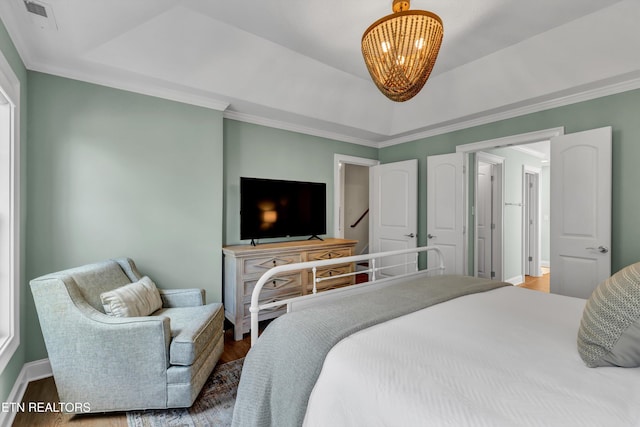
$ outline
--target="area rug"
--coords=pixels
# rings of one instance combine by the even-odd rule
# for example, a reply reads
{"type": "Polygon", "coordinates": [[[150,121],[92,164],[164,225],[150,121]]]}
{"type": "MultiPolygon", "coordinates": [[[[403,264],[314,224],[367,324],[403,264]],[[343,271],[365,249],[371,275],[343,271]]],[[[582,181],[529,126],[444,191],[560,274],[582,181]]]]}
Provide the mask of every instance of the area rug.
{"type": "Polygon", "coordinates": [[[159,410],[140,411],[127,413],[128,427],[219,427],[230,426],[241,372],[244,359],[239,359],[217,366],[214,370],[203,387],[202,391],[196,399],[192,407],[183,409],[159,410]]]}

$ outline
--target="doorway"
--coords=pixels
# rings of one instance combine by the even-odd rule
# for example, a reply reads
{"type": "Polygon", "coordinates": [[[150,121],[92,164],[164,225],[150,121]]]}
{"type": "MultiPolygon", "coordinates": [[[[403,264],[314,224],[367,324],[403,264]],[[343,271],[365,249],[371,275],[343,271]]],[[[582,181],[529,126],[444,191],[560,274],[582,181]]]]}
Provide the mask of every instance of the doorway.
{"type": "Polygon", "coordinates": [[[354,253],[359,254],[369,253],[369,167],[379,165],[378,160],[335,154],[334,163],[334,237],[358,240],[354,253]]]}
{"type": "MultiPolygon", "coordinates": [[[[468,270],[471,274],[489,276],[494,272],[494,279],[498,279],[502,273],[501,280],[517,285],[524,284],[527,273],[535,275],[541,266],[550,267],[550,257],[548,249],[543,252],[542,247],[549,248],[549,210],[544,217],[540,213],[542,199],[549,199],[548,181],[541,178],[540,171],[546,169],[548,178],[550,138],[563,133],[563,128],[558,128],[459,146],[457,151],[463,154],[466,168],[471,172],[466,186],[464,199],[470,208],[465,209],[467,217],[465,221],[470,232],[465,242],[468,259],[468,270]],[[492,242],[502,243],[502,252],[498,253],[490,245],[483,246],[484,240],[481,228],[477,230],[476,221],[482,222],[482,204],[475,198],[481,194],[476,188],[478,182],[477,175],[483,163],[492,163],[482,159],[483,153],[503,158],[502,164],[503,176],[501,180],[503,187],[497,194],[502,196],[502,202],[492,206],[494,211],[503,214],[500,219],[489,223],[502,232],[502,237],[490,236],[492,242]],[[537,173],[538,204],[534,207],[538,219],[524,216],[531,203],[526,202],[529,195],[523,193],[527,186],[523,183],[525,169],[529,173],[537,173]],[[524,242],[525,237],[524,226],[531,218],[536,225],[529,241],[534,246],[533,253],[524,242]],[[485,263],[481,265],[483,258],[483,251],[492,255],[501,265],[485,263]],[[534,270],[525,271],[527,267],[525,261],[531,255],[536,263],[534,270]],[[540,195],[545,181],[547,185],[544,195],[540,195]],[[545,232],[546,238],[535,237],[545,232]],[[487,269],[492,265],[493,270],[487,269]]],[[[545,209],[549,209],[550,204],[547,200],[545,209]]],[[[492,194],[496,194],[495,187],[492,194]]]]}
{"type": "Polygon", "coordinates": [[[355,254],[364,254],[369,252],[369,166],[349,164],[344,164],[344,203],[343,207],[344,215],[344,222],[343,226],[345,239],[357,240],[358,242],[355,247],[355,254]]]}
{"type": "MultiPolygon", "coordinates": [[[[382,164],[377,160],[340,155],[336,154],[334,166],[334,237],[343,238],[358,231],[352,230],[361,227],[359,243],[356,250],[356,254],[414,248],[417,246],[417,187],[418,163],[416,159],[382,164]],[[348,195],[352,189],[359,193],[357,198],[362,200],[354,204],[354,198],[348,195]],[[368,186],[364,185],[362,176],[366,170],[368,179],[368,186]],[[368,227],[363,226],[363,220],[368,217],[368,227]]],[[[418,268],[417,254],[383,258],[377,266],[378,271],[385,271],[380,275],[394,275],[406,270],[418,268]]]]}
{"type": "MultiPolygon", "coordinates": [[[[517,285],[524,283],[527,276],[540,276],[541,254],[540,198],[550,199],[548,185],[543,188],[540,183],[540,172],[544,161],[548,161],[549,141],[513,147],[496,148],[475,153],[474,170],[474,194],[471,201],[471,221],[474,256],[473,258],[474,274],[481,277],[504,281],[517,285]]],[[[549,241],[548,228],[545,240],[549,241]]]]}

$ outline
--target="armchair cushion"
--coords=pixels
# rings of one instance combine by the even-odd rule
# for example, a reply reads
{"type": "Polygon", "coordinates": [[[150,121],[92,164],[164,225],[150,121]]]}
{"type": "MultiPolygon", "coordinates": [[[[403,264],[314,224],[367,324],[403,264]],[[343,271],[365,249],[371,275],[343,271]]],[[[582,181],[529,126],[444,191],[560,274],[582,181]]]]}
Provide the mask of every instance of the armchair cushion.
{"type": "Polygon", "coordinates": [[[162,300],[162,307],[168,308],[173,307],[178,307],[199,306],[205,304],[205,289],[158,289],[162,300]]]}
{"type": "Polygon", "coordinates": [[[148,276],[144,276],[143,278],[136,282],[102,293],[100,297],[106,314],[117,317],[132,317],[147,316],[162,307],[162,300],[154,282],[148,276]]]}
{"type": "Polygon", "coordinates": [[[185,307],[163,308],[155,312],[153,316],[164,316],[170,318],[170,326],[172,338],[170,346],[170,364],[186,366],[193,364],[196,359],[211,342],[220,338],[223,333],[224,311],[221,303],[213,303],[195,307],[185,307]]]}

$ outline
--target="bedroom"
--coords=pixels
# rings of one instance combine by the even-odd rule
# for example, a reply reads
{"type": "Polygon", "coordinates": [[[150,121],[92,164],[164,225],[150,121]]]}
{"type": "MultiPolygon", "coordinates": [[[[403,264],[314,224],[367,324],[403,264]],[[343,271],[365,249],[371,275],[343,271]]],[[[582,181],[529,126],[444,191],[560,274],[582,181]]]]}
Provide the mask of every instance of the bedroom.
{"type": "MultiPolygon", "coordinates": [[[[369,146],[301,132],[302,128],[278,129],[273,120],[251,124],[238,115],[124,90],[136,84],[108,87],[68,75],[63,77],[32,64],[28,68],[4,22],[0,36],[0,48],[20,80],[22,91],[22,217],[23,280],[20,286],[20,344],[0,376],[0,395],[6,400],[26,363],[42,360],[47,355],[28,287],[28,279],[66,267],[123,254],[131,256],[162,282],[174,282],[185,273],[191,285],[206,288],[209,300],[221,300],[220,280],[222,267],[220,247],[239,242],[237,179],[244,175],[274,176],[332,182],[334,153],[376,159],[383,163],[418,158],[420,180],[425,176],[427,156],[454,152],[457,145],[561,126],[569,133],[606,126],[613,126],[612,272],[638,260],[640,241],[636,213],[640,207],[640,198],[636,188],[640,178],[640,124],[637,119],[640,103],[637,57],[621,53],[633,68],[625,75],[626,81],[609,81],[612,93],[592,91],[585,100],[546,108],[509,117],[386,146],[369,146]],[[176,271],[176,254],[189,253],[179,259],[181,272],[176,271]]],[[[418,245],[426,245],[426,185],[418,186],[418,245]]],[[[630,8],[628,19],[639,16],[636,2],[628,1],[616,5],[630,8]]],[[[635,31],[625,43],[637,46],[635,31]]]]}

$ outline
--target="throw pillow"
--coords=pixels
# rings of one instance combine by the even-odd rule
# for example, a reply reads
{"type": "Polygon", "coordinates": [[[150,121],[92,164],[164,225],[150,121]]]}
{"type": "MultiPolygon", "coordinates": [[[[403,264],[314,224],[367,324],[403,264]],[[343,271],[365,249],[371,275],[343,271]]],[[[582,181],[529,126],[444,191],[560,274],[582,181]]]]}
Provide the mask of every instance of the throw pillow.
{"type": "Polygon", "coordinates": [[[578,333],[578,350],[583,361],[590,367],[612,366],[629,367],[640,367],[640,262],[624,268],[600,284],[594,291],[586,303],[578,333]]]}
{"type": "Polygon", "coordinates": [[[162,307],[162,301],[158,289],[154,283],[149,277],[145,276],[137,282],[132,283],[101,294],[100,297],[106,314],[117,317],[130,317],[145,316],[149,315],[162,307]]]}

